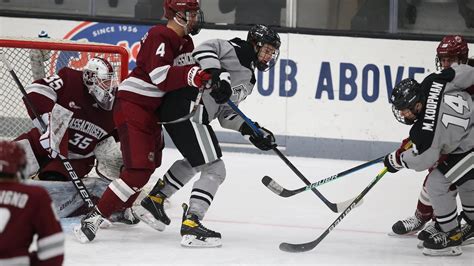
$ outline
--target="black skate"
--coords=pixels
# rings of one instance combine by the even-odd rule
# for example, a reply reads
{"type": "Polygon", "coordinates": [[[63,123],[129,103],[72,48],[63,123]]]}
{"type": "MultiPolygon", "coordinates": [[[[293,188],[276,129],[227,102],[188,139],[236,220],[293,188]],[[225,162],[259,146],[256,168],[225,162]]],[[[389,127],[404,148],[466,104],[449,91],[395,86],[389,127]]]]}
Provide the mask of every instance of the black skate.
{"type": "Polygon", "coordinates": [[[160,231],[164,231],[165,227],[170,224],[170,220],[166,214],[164,208],[164,204],[166,197],[160,191],[164,186],[164,182],[160,179],[157,184],[147,196],[143,199],[139,205],[132,207],[133,212],[136,218],[137,218],[144,222],[156,230],[160,231]]]}
{"type": "Polygon", "coordinates": [[[92,241],[95,237],[100,225],[105,219],[97,209],[96,207],[81,219],[81,225],[79,226],[74,227],[74,233],[79,242],[84,243],[86,243],[92,241]]]}
{"type": "Polygon", "coordinates": [[[417,237],[419,241],[419,242],[417,245],[418,248],[423,248],[423,242],[429,238],[429,237],[442,231],[438,223],[433,221],[434,222],[431,222],[422,230],[418,233],[417,237]]]}
{"type": "MultiPolygon", "coordinates": [[[[137,216],[132,209],[133,208],[127,208],[122,211],[119,211],[114,213],[110,216],[108,220],[113,223],[120,223],[130,225],[134,225],[139,223],[140,221],[141,220],[136,217],[137,216]]],[[[102,224],[100,228],[103,228],[102,224]]]]}
{"type": "Polygon", "coordinates": [[[474,226],[474,221],[470,220],[465,214],[464,212],[461,212],[460,218],[464,219],[466,222],[466,223],[461,225],[461,230],[463,241],[462,245],[464,246],[465,245],[474,244],[474,229],[473,224],[474,226]]]}
{"type": "Polygon", "coordinates": [[[181,231],[182,238],[181,245],[185,247],[219,247],[222,245],[221,240],[221,234],[217,232],[211,230],[203,226],[196,215],[191,213],[187,213],[187,204],[183,203],[183,207],[184,211],[183,216],[183,220],[180,233],[181,231]]]}
{"type": "Polygon", "coordinates": [[[459,227],[448,232],[439,232],[432,235],[426,240],[423,243],[423,254],[431,256],[456,256],[462,254],[461,243],[462,245],[462,235],[461,231],[459,227]]]}
{"type": "Polygon", "coordinates": [[[416,215],[406,218],[407,219],[397,221],[392,227],[392,232],[388,235],[395,236],[409,236],[414,235],[423,228],[426,223],[426,221],[422,220],[419,216],[415,214],[416,215]]]}

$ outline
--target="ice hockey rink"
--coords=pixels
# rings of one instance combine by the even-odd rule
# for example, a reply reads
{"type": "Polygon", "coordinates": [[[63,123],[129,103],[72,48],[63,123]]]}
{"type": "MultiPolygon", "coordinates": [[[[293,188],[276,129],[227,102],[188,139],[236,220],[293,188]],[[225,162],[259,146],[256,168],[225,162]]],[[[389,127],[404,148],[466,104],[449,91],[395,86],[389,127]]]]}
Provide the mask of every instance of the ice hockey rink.
{"type": "MultiPolygon", "coordinates": [[[[203,223],[206,227],[222,233],[223,247],[202,249],[181,247],[179,232],[182,212],[181,203],[187,202],[192,184],[187,185],[172,198],[170,207],[167,211],[172,221],[163,233],[155,231],[143,223],[133,226],[117,225],[99,231],[95,241],[82,245],[74,239],[71,227],[80,220],[74,218],[61,221],[66,234],[65,265],[278,265],[295,265],[299,264],[330,265],[474,265],[474,245],[463,247],[463,255],[455,257],[426,257],[417,246],[416,237],[396,238],[387,235],[396,220],[407,217],[414,212],[419,191],[425,174],[407,170],[394,174],[387,173],[366,196],[362,205],[352,210],[316,248],[304,253],[288,253],[278,250],[280,242],[301,243],[316,239],[339,215],[329,209],[310,190],[289,198],[278,197],[261,184],[261,177],[269,175],[286,188],[295,189],[305,185],[280,158],[269,151],[268,155],[224,152],[227,174],[227,178],[219,190],[203,223]]],[[[384,165],[379,163],[319,187],[319,191],[332,202],[341,202],[356,196],[371,182],[384,165]]],[[[287,157],[310,181],[314,182],[358,165],[364,162],[292,157],[287,157]]],[[[159,178],[180,155],[175,149],[164,149],[163,166],[153,174],[153,180],[159,178]]]]}

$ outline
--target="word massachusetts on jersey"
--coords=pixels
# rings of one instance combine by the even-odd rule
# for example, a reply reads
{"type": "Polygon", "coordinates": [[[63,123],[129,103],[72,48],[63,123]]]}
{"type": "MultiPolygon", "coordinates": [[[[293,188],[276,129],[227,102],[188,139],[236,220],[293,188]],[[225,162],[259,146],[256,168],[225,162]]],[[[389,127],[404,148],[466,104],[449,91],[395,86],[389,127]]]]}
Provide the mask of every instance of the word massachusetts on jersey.
{"type": "Polygon", "coordinates": [[[69,124],[69,128],[77,130],[95,137],[96,139],[100,139],[106,135],[107,133],[105,130],[91,122],[82,119],[76,118],[72,118],[69,124]]]}

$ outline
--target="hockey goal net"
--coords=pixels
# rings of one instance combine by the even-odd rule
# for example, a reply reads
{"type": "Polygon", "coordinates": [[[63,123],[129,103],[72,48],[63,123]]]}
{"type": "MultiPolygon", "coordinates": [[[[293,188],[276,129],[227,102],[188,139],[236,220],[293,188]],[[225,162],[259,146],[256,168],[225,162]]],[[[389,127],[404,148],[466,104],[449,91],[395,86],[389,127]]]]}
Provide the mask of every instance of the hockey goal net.
{"type": "MultiPolygon", "coordinates": [[[[120,81],[125,78],[128,73],[128,53],[126,49],[119,46],[86,42],[77,42],[65,40],[59,40],[40,38],[8,38],[0,37],[0,51],[12,67],[24,87],[37,79],[56,74],[61,68],[66,67],[81,70],[90,58],[97,56],[107,59],[113,66],[117,76],[120,81]]],[[[12,139],[27,131],[33,126],[22,100],[23,95],[5,65],[0,60],[0,139],[12,139]]]]}

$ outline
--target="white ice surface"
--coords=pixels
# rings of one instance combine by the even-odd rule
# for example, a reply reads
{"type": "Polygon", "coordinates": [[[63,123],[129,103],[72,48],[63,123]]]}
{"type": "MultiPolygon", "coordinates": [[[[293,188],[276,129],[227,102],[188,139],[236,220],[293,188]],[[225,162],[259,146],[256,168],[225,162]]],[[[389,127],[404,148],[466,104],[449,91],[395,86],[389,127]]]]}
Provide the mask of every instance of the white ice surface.
{"type": "MultiPolygon", "coordinates": [[[[291,190],[305,185],[279,157],[270,152],[266,155],[235,153],[226,152],[223,157],[227,170],[227,178],[219,190],[203,223],[206,227],[222,233],[223,246],[219,248],[197,249],[181,247],[179,232],[182,212],[181,203],[188,201],[192,183],[197,177],[171,198],[171,207],[167,211],[172,221],[164,232],[157,232],[142,223],[135,226],[117,226],[99,231],[95,241],[81,245],[72,235],[72,227],[79,219],[62,220],[66,236],[65,265],[255,265],[296,264],[332,265],[474,265],[474,245],[463,247],[464,254],[457,257],[426,257],[416,248],[417,238],[394,238],[387,235],[395,221],[413,214],[425,173],[404,170],[396,174],[386,174],[366,196],[362,205],[351,211],[315,249],[304,253],[286,253],[278,249],[280,242],[301,243],[310,241],[318,237],[339,215],[330,210],[311,192],[305,192],[290,198],[282,198],[274,194],[262,185],[261,178],[268,174],[283,186],[291,190]]],[[[333,202],[341,202],[358,195],[382,169],[383,164],[377,164],[320,187],[320,192],[333,202]]],[[[363,162],[290,157],[290,161],[312,182],[346,170],[363,162]]],[[[164,149],[163,165],[153,174],[152,181],[162,176],[174,160],[181,157],[175,149],[164,149]]]]}

